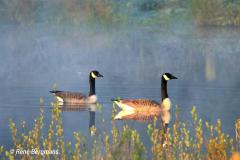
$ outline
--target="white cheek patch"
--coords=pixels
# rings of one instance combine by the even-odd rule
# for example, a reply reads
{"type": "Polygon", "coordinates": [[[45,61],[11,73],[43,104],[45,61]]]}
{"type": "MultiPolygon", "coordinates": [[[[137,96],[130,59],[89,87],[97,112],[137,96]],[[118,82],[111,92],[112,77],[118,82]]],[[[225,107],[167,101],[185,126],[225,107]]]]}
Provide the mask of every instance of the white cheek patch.
{"type": "Polygon", "coordinates": [[[91,71],[91,75],[93,78],[97,78],[97,76],[92,72],[91,71]]]}
{"type": "Polygon", "coordinates": [[[169,111],[171,107],[171,102],[169,98],[165,98],[162,102],[161,106],[164,112],[165,111],[169,111]]]}
{"type": "Polygon", "coordinates": [[[163,76],[166,81],[170,80],[169,76],[168,78],[167,75],[164,74],[163,76]]]}

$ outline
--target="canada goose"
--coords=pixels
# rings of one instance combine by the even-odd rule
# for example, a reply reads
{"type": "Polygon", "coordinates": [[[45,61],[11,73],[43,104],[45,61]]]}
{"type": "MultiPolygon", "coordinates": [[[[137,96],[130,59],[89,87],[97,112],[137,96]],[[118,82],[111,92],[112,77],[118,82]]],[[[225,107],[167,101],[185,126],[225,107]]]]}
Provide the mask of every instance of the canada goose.
{"type": "Polygon", "coordinates": [[[57,98],[58,102],[60,102],[60,105],[67,104],[93,104],[97,102],[97,98],[95,90],[95,79],[98,77],[104,77],[97,71],[95,70],[90,72],[89,77],[90,91],[88,96],[86,96],[81,93],[76,92],[62,91],[49,91],[54,94],[53,95],[57,98]]]}
{"type": "Polygon", "coordinates": [[[172,79],[176,79],[178,78],[169,73],[164,73],[161,78],[161,94],[162,98],[161,100],[161,104],[155,101],[154,101],[147,99],[135,99],[113,100],[122,110],[116,115],[114,119],[135,119],[153,117],[161,115],[161,118],[163,122],[164,126],[164,133],[166,133],[168,125],[170,121],[170,113],[169,111],[171,107],[171,102],[168,96],[167,89],[167,81],[172,79]]]}

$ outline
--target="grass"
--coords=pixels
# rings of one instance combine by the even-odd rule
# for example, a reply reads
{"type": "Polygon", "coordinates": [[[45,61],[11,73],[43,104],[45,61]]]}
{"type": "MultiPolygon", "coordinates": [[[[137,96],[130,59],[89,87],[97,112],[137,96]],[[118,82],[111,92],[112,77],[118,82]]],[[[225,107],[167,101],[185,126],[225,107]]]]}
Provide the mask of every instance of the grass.
{"type": "MultiPolygon", "coordinates": [[[[35,119],[33,129],[26,129],[26,122],[21,122],[20,128],[16,128],[17,124],[11,120],[9,124],[11,131],[13,145],[12,147],[15,151],[25,149],[40,151],[39,154],[25,154],[19,155],[13,154],[3,146],[0,147],[0,157],[12,160],[13,159],[71,159],[75,160],[80,159],[150,159],[146,156],[151,154],[151,159],[155,160],[162,159],[174,160],[177,159],[183,160],[202,159],[214,159],[223,160],[228,159],[232,156],[239,157],[240,135],[240,119],[237,120],[235,125],[236,137],[231,137],[221,131],[221,121],[217,119],[217,123],[214,125],[204,122],[199,118],[195,107],[193,107],[190,113],[192,117],[192,121],[189,124],[183,121],[179,121],[179,110],[178,106],[175,113],[175,119],[165,136],[161,127],[157,127],[157,118],[154,118],[152,123],[149,123],[145,131],[147,132],[151,145],[151,149],[147,149],[141,139],[141,134],[126,124],[122,127],[118,127],[113,119],[117,111],[116,107],[113,104],[112,115],[112,125],[111,130],[108,134],[103,128],[100,132],[94,125],[90,130],[91,135],[91,140],[86,138],[78,132],[73,133],[75,141],[64,142],[64,132],[62,122],[61,111],[57,103],[52,103],[52,118],[50,124],[44,124],[44,111],[42,107],[40,109],[40,115],[35,119]],[[88,145],[92,146],[90,150],[85,147],[88,145]],[[52,150],[52,153],[46,152],[52,150]],[[187,129],[189,128],[194,128],[191,130],[187,129]],[[43,130],[47,128],[47,132],[43,130]],[[163,140],[166,145],[163,145],[163,140]]],[[[103,116],[100,116],[101,125],[104,129],[104,120],[103,116]]],[[[102,113],[102,106],[97,104],[98,112],[102,113]]],[[[42,99],[40,103],[44,103],[42,99]]]]}

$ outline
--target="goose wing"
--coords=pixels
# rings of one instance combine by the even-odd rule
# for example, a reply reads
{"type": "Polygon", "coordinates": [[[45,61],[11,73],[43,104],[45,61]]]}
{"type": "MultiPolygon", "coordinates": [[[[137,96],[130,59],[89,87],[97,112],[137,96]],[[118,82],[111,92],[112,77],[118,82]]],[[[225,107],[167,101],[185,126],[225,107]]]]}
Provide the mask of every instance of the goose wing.
{"type": "Polygon", "coordinates": [[[73,92],[63,91],[49,91],[52,93],[57,97],[58,97],[62,99],[84,99],[87,97],[81,93],[77,92],[73,92]]]}
{"type": "Polygon", "coordinates": [[[147,120],[151,119],[156,116],[159,116],[161,112],[160,104],[155,101],[147,99],[127,99],[123,100],[114,101],[122,110],[116,115],[114,119],[123,119],[128,120],[126,119],[139,120],[147,120]]]}
{"type": "Polygon", "coordinates": [[[71,99],[83,99],[87,97],[81,93],[75,92],[59,92],[55,94],[57,95],[56,96],[60,97],[64,99],[68,98],[71,99]]]}
{"type": "Polygon", "coordinates": [[[155,107],[159,107],[160,104],[157,102],[152,100],[146,99],[123,99],[125,100],[120,100],[119,102],[128,106],[130,106],[134,108],[142,108],[155,107]]]}

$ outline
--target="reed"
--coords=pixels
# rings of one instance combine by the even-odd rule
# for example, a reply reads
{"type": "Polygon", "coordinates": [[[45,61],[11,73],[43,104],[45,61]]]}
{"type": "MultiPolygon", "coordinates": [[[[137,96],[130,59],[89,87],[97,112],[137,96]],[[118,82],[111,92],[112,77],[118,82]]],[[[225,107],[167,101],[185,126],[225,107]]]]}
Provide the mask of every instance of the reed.
{"type": "MultiPolygon", "coordinates": [[[[64,130],[62,124],[61,111],[57,103],[53,102],[52,115],[49,125],[44,123],[44,111],[42,107],[40,109],[40,114],[35,120],[32,129],[27,128],[27,122],[22,121],[19,126],[12,120],[10,120],[9,126],[11,130],[12,142],[13,146],[11,147],[16,151],[17,149],[56,150],[56,154],[25,154],[19,155],[13,154],[3,146],[0,147],[0,156],[6,159],[72,159],[74,160],[83,159],[148,159],[159,160],[164,159],[171,160],[178,159],[182,160],[203,159],[230,159],[230,157],[237,157],[239,154],[240,136],[239,138],[240,124],[240,120],[238,119],[235,125],[236,137],[231,137],[221,131],[221,120],[217,120],[217,124],[213,125],[208,123],[199,118],[195,107],[193,107],[190,113],[192,118],[191,122],[180,121],[179,114],[180,108],[177,106],[175,113],[175,119],[170,128],[168,129],[167,134],[164,134],[161,126],[157,127],[158,121],[156,117],[148,125],[145,131],[147,132],[151,145],[150,149],[146,148],[144,144],[141,140],[141,134],[137,131],[126,124],[119,128],[117,124],[113,119],[117,111],[116,107],[113,103],[111,127],[110,132],[105,130],[104,121],[102,114],[102,106],[98,103],[97,108],[100,115],[101,126],[101,130],[99,130],[94,126],[90,128],[91,138],[87,140],[85,136],[78,132],[73,133],[75,141],[64,141],[64,130]],[[86,146],[91,146],[89,151],[86,146]]],[[[43,105],[43,100],[41,99],[41,105],[43,105]]]]}
{"type": "Polygon", "coordinates": [[[239,153],[240,149],[240,119],[238,119],[235,124],[235,128],[236,140],[236,149],[239,153]]]}

